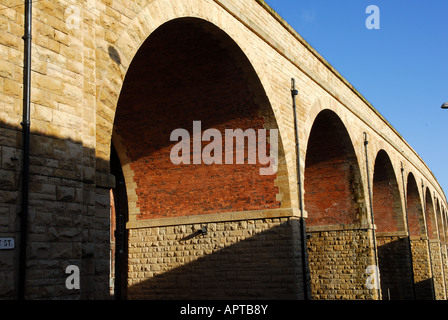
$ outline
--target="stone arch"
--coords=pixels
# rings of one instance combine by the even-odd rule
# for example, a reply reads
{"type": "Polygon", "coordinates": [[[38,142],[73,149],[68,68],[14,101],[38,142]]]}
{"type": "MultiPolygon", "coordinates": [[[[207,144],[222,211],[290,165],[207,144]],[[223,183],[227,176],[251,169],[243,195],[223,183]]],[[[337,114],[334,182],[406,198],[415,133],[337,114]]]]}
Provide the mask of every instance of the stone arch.
{"type": "Polygon", "coordinates": [[[440,228],[442,224],[441,216],[437,214],[437,202],[435,205],[432,197],[431,192],[427,187],[425,193],[425,217],[427,229],[428,236],[429,240],[438,240],[440,236],[440,228]]]}
{"type": "Polygon", "coordinates": [[[383,299],[414,299],[412,266],[411,253],[409,249],[409,240],[406,234],[406,224],[404,220],[403,210],[400,192],[396,174],[388,153],[382,148],[377,154],[374,164],[374,168],[372,200],[373,212],[376,229],[376,242],[378,250],[378,256],[381,279],[381,287],[383,299]]]}
{"type": "Polygon", "coordinates": [[[444,231],[447,238],[448,236],[448,221],[447,212],[444,206],[441,206],[441,210],[444,222],[445,222],[445,227],[444,231]]]}
{"type": "MultiPolygon", "coordinates": [[[[445,206],[441,205],[440,206],[440,210],[442,213],[443,218],[445,223],[445,233],[447,233],[448,225],[448,221],[447,212],[445,206]]],[[[448,233],[447,236],[448,238],[448,233]]]]}
{"type": "MultiPolygon", "coordinates": [[[[259,161],[248,173],[227,164],[224,155],[219,159],[222,164],[206,165],[195,165],[194,142],[190,149],[188,164],[177,165],[170,162],[170,150],[176,142],[170,142],[170,133],[177,129],[187,130],[193,139],[193,123],[199,119],[201,128],[199,135],[207,129],[218,129],[222,134],[222,153],[226,142],[224,130],[233,129],[251,130],[270,129],[279,130],[263,88],[255,72],[239,47],[221,30],[209,22],[196,18],[177,18],[163,24],[151,34],[136,54],[128,71],[120,95],[114,123],[114,133],[127,148],[137,190],[137,219],[142,219],[225,212],[289,207],[286,170],[282,145],[280,140],[278,174],[262,176],[254,173],[263,167],[259,161]]],[[[199,152],[210,142],[202,143],[199,152]]]]}
{"type": "Polygon", "coordinates": [[[430,247],[427,235],[427,230],[425,220],[425,216],[422,198],[423,196],[420,192],[416,179],[413,173],[409,171],[406,185],[408,230],[410,238],[413,264],[414,279],[414,283],[416,295],[416,299],[433,299],[434,295],[433,272],[431,264],[430,247]]]}
{"type": "Polygon", "coordinates": [[[373,189],[373,210],[375,223],[377,232],[390,232],[405,231],[406,227],[403,215],[403,211],[397,178],[389,156],[386,151],[382,149],[377,154],[374,166],[373,189]]]}
{"type": "Polygon", "coordinates": [[[305,208],[308,214],[308,225],[355,224],[361,224],[365,219],[366,211],[362,180],[357,157],[350,137],[344,124],[336,113],[327,109],[320,112],[316,118],[310,132],[307,145],[305,165],[304,183],[305,195],[304,193],[305,208]]]}
{"type": "MultiPolygon", "coordinates": [[[[214,2],[205,2],[198,0],[160,0],[153,1],[141,10],[129,23],[116,42],[102,48],[104,51],[103,55],[110,57],[106,68],[102,73],[102,81],[98,87],[97,95],[96,128],[96,145],[95,150],[97,161],[96,170],[102,172],[109,172],[110,146],[115,114],[120,92],[129,67],[139,48],[150,35],[159,27],[165,23],[178,18],[197,18],[211,23],[228,35],[244,53],[245,57],[250,61],[250,65],[255,71],[269,101],[277,101],[275,91],[271,83],[271,57],[261,56],[251,45],[249,38],[254,36],[250,30],[243,30],[240,23],[228,12],[214,2]]],[[[276,103],[270,103],[279,129],[279,141],[283,142],[282,137],[286,136],[288,129],[283,124],[283,118],[280,112],[280,106],[276,103]]],[[[289,155],[286,165],[289,172],[295,172],[295,166],[294,158],[289,155]]],[[[289,188],[293,191],[297,187],[292,177],[288,179],[289,188]]],[[[284,196],[289,198],[289,194],[284,196]]],[[[292,201],[297,203],[297,199],[292,201]]]]}
{"type": "Polygon", "coordinates": [[[125,185],[126,194],[128,206],[128,211],[131,215],[135,215],[140,213],[139,208],[136,203],[138,198],[136,191],[136,185],[134,181],[134,172],[131,166],[131,160],[128,156],[127,152],[126,147],[120,137],[116,132],[112,137],[112,144],[111,149],[115,149],[117,159],[120,164],[123,177],[125,185]]]}
{"type": "Polygon", "coordinates": [[[422,236],[426,234],[426,231],[424,215],[423,206],[419,189],[416,179],[413,173],[409,173],[408,175],[406,192],[407,194],[407,210],[409,230],[410,236],[422,236]]]}
{"type": "Polygon", "coordinates": [[[311,278],[311,292],[313,299],[337,299],[342,296],[352,299],[360,299],[362,295],[374,299],[378,298],[378,290],[369,290],[365,284],[365,272],[369,265],[375,264],[375,250],[373,246],[372,231],[370,224],[366,223],[366,209],[363,185],[357,157],[351,140],[345,125],[334,111],[326,109],[318,114],[311,129],[307,145],[304,175],[304,202],[307,213],[308,252],[311,278]]]}
{"type": "MultiPolygon", "coordinates": [[[[225,159],[226,129],[255,130],[258,146],[266,142],[258,130],[279,130],[279,126],[266,92],[253,66],[236,42],[223,30],[210,21],[195,17],[182,17],[169,20],[157,27],[140,46],[127,69],[114,114],[113,142],[127,167],[130,181],[127,185],[133,196],[134,203],[129,202],[129,242],[131,247],[142,237],[133,236],[138,230],[151,229],[152,222],[165,228],[165,223],[186,224],[190,221],[227,221],[228,216],[246,219],[248,211],[252,216],[265,217],[268,211],[270,218],[284,212],[291,214],[292,210],[280,211],[291,207],[288,177],[281,133],[278,137],[278,169],[271,174],[261,175],[259,170],[270,165],[261,164],[258,157],[256,164],[248,164],[248,143],[243,146],[245,158],[243,164],[227,164],[225,159]],[[222,134],[222,164],[212,164],[196,163],[194,134],[202,135],[207,129],[215,129],[222,134]],[[175,164],[171,163],[171,149],[178,141],[171,141],[171,134],[177,129],[186,129],[190,138],[189,164],[175,164]],[[200,130],[195,133],[195,121],[200,121],[200,130]]],[[[129,271],[130,295],[137,294],[138,276],[129,271]]],[[[201,140],[200,153],[209,145],[210,141],[201,140]]],[[[139,263],[130,257],[129,264],[136,268],[139,263]]],[[[219,142],[220,138],[212,137],[213,141],[219,142]]]]}
{"type": "Polygon", "coordinates": [[[438,238],[441,242],[442,244],[446,244],[446,217],[443,215],[445,214],[443,210],[441,207],[438,199],[434,199],[436,200],[435,204],[435,214],[437,218],[437,224],[438,238]]]}

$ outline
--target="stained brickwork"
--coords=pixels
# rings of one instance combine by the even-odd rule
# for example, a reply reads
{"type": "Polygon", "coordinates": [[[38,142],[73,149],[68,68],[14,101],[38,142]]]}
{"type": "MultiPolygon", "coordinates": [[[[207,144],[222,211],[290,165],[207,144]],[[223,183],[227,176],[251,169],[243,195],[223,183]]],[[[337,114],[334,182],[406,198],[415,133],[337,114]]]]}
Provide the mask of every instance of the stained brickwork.
{"type": "Polygon", "coordinates": [[[380,151],[375,161],[372,199],[373,197],[373,210],[375,223],[378,232],[393,232],[406,230],[403,214],[403,209],[400,196],[397,179],[393,170],[393,168],[389,158],[384,151],[380,151]]]}
{"type": "Polygon", "coordinates": [[[316,120],[311,132],[307,150],[307,156],[305,166],[305,205],[309,216],[307,225],[321,225],[344,224],[360,223],[365,203],[363,199],[359,169],[352,145],[343,125],[332,112],[322,112],[316,120]]]}
{"type": "Polygon", "coordinates": [[[426,229],[423,211],[423,204],[421,200],[416,181],[413,175],[411,173],[408,178],[407,191],[407,203],[408,213],[409,227],[409,231],[412,236],[426,235],[426,229]]]}
{"type": "MultiPolygon", "coordinates": [[[[233,148],[232,164],[226,163],[226,130],[242,130],[277,129],[277,126],[270,128],[269,118],[265,121],[264,116],[272,118],[272,111],[266,110],[266,97],[259,84],[251,85],[247,81],[254,81],[254,75],[244,71],[244,64],[248,64],[226,36],[215,31],[214,27],[199,20],[194,19],[166,24],[149,37],[136,56],[128,73],[121,93],[115,118],[115,132],[126,147],[138,199],[137,204],[140,213],[136,218],[141,219],[251,210],[281,207],[281,199],[276,181],[277,174],[260,175],[260,168],[266,167],[257,159],[256,164],[248,164],[248,150],[257,145],[252,142],[266,145],[269,153],[269,143],[257,134],[256,141],[246,138],[244,145],[233,148]],[[205,164],[199,153],[199,163],[193,163],[198,156],[194,151],[193,132],[194,121],[200,121],[200,135],[207,129],[217,129],[222,135],[221,146],[222,155],[218,164],[205,164]],[[173,164],[170,151],[177,142],[170,141],[170,133],[179,128],[188,130],[190,138],[189,145],[188,164],[173,164]],[[243,151],[245,164],[236,164],[236,153],[243,151]]],[[[202,141],[200,152],[211,142],[202,141]]]]}

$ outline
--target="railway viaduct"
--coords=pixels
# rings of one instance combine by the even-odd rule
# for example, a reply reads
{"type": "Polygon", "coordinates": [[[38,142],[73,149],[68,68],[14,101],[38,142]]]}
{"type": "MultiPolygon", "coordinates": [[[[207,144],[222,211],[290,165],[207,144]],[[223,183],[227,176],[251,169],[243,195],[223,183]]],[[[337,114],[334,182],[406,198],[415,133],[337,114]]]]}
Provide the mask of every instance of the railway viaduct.
{"type": "Polygon", "coordinates": [[[112,298],[149,299],[446,299],[448,287],[447,226],[447,199],[433,174],[416,152],[367,100],[262,0],[101,0],[63,1],[40,0],[32,3],[31,64],[26,63],[25,7],[12,0],[0,3],[0,229],[2,240],[13,239],[0,250],[0,296],[4,299],[107,299],[112,298]],[[260,134],[257,146],[277,147],[277,163],[269,174],[260,174],[267,162],[249,162],[250,143],[235,151],[248,151],[243,163],[219,161],[220,139],[214,134],[212,153],[210,133],[224,133],[231,129],[270,134],[263,140],[260,134]],[[177,128],[202,138],[192,138],[191,162],[173,163],[173,148],[182,142],[171,137],[177,128]],[[30,148],[26,142],[26,93],[29,88],[30,148]],[[208,164],[199,155],[213,156],[216,161],[208,164]],[[24,80],[27,68],[31,68],[30,86],[24,80]]]}

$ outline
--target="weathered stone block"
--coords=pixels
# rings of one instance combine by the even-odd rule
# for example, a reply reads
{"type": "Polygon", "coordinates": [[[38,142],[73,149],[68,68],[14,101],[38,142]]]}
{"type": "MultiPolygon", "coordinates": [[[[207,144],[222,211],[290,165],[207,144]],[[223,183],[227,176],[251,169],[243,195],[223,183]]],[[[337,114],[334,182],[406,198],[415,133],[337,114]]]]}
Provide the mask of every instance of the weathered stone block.
{"type": "Polygon", "coordinates": [[[56,199],[59,201],[70,201],[74,200],[75,194],[75,189],[72,187],[56,186],[56,199]]]}

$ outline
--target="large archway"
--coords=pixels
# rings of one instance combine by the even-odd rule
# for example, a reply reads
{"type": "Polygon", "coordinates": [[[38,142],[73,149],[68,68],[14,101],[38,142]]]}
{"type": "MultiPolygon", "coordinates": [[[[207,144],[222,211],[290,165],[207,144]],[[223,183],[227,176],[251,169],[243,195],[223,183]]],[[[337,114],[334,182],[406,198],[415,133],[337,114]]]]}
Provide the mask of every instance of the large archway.
{"type": "Polygon", "coordinates": [[[375,222],[377,228],[377,232],[390,232],[405,231],[406,227],[404,219],[402,204],[395,172],[388,154],[384,150],[380,150],[375,160],[373,184],[373,207],[375,222]]]}
{"type": "Polygon", "coordinates": [[[425,194],[425,216],[428,236],[429,240],[434,240],[434,241],[439,239],[439,233],[442,222],[441,217],[437,214],[437,207],[435,211],[434,209],[436,204],[434,204],[430,190],[426,187],[425,194]]]}
{"type": "Polygon", "coordinates": [[[365,285],[366,278],[365,269],[374,262],[374,249],[371,245],[372,233],[366,225],[366,212],[364,192],[357,158],[349,135],[341,119],[332,110],[323,110],[316,118],[310,133],[306,154],[304,184],[304,197],[305,209],[308,213],[307,226],[312,295],[313,299],[352,299],[377,298],[375,290],[368,290],[365,285]]]}
{"type": "Polygon", "coordinates": [[[406,189],[407,197],[407,214],[412,253],[414,280],[416,295],[416,299],[434,299],[434,294],[433,277],[431,265],[430,250],[424,214],[423,203],[420,194],[417,182],[413,174],[409,172],[408,176],[406,189]]]}
{"type": "Polygon", "coordinates": [[[365,214],[365,209],[361,178],[357,159],[348,133],[343,123],[333,111],[323,110],[316,118],[311,130],[307,148],[304,179],[305,189],[304,201],[308,215],[307,224],[311,226],[321,225],[348,224],[360,224],[365,214]]]}
{"type": "Polygon", "coordinates": [[[121,91],[114,123],[114,135],[119,136],[129,157],[137,196],[138,219],[182,216],[221,212],[252,210],[263,208],[279,208],[282,202],[275,198],[279,191],[274,182],[276,175],[259,175],[259,168],[264,167],[258,160],[256,164],[249,164],[246,144],[245,166],[235,166],[225,162],[225,129],[272,129],[277,128],[269,103],[255,74],[239,48],[220,30],[204,20],[184,18],[174,20],[159,27],[144,43],[133,60],[121,91]],[[201,135],[206,129],[217,129],[222,135],[222,141],[216,141],[223,148],[217,164],[206,165],[200,154],[214,138],[203,138],[197,150],[193,143],[193,129],[195,121],[201,135]],[[171,151],[179,138],[171,142],[171,133],[177,129],[185,129],[189,132],[191,156],[187,154],[186,163],[173,164],[171,151]]]}
{"type": "MultiPolygon", "coordinates": [[[[274,297],[267,280],[262,281],[267,290],[260,290],[260,276],[266,276],[276,272],[259,257],[248,260],[244,251],[255,245],[261,253],[266,250],[259,244],[270,236],[256,237],[256,230],[269,227],[260,222],[248,224],[246,214],[279,210],[290,207],[287,175],[281,139],[277,131],[278,127],[266,94],[252,66],[235,42],[224,32],[211,23],[197,18],[178,18],[165,23],[155,30],[141,46],[131,63],[120,94],[114,122],[113,137],[120,159],[125,159],[126,166],[123,170],[127,189],[129,212],[129,254],[128,293],[131,298],[209,298],[209,291],[194,290],[204,284],[216,292],[215,298],[229,298],[230,293],[240,292],[235,296],[246,298],[251,296],[274,297]],[[238,272],[238,267],[229,260],[238,261],[239,257],[246,262],[240,274],[246,274],[245,279],[224,277],[214,278],[212,274],[238,272]],[[228,219],[237,215],[243,222],[231,227],[225,225],[228,219]],[[240,248],[231,253],[222,250],[232,243],[240,248]],[[214,235],[199,245],[196,236],[214,235]],[[240,245],[238,241],[253,236],[252,241],[240,245]],[[151,220],[156,220],[157,227],[149,227],[151,220]],[[239,137],[228,136],[240,129],[239,137]],[[165,287],[164,283],[172,281],[176,284],[165,287]],[[213,216],[210,226],[206,216],[213,216]],[[213,236],[220,236],[223,240],[214,240],[213,236]],[[274,165],[275,153],[279,153],[274,165]],[[172,135],[180,131],[183,135],[172,135]]],[[[293,271],[290,283],[281,290],[293,295],[298,288],[290,289],[298,275],[293,271]]],[[[280,227],[290,228],[286,223],[280,227]]]]}
{"type": "Polygon", "coordinates": [[[412,263],[409,238],[406,232],[406,226],[400,193],[396,176],[392,163],[386,151],[380,150],[377,155],[374,167],[373,190],[372,200],[374,219],[376,227],[376,232],[379,264],[381,280],[382,299],[414,299],[415,295],[414,291],[412,263]]]}

